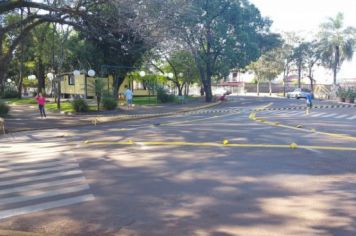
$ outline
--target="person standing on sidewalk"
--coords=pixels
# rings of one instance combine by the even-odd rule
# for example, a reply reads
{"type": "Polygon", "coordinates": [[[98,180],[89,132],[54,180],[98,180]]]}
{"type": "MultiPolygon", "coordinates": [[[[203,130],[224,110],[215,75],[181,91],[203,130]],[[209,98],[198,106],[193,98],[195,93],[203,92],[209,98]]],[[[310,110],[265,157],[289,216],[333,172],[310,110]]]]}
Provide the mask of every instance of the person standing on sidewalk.
{"type": "Polygon", "coordinates": [[[126,89],[124,93],[124,94],[128,108],[129,110],[132,106],[132,104],[133,92],[127,87],[129,86],[125,85],[125,89],[126,89]]]}
{"type": "Polygon", "coordinates": [[[45,106],[46,101],[44,95],[43,97],[41,93],[40,93],[35,97],[38,104],[41,117],[41,118],[45,117],[46,119],[45,106]]]}

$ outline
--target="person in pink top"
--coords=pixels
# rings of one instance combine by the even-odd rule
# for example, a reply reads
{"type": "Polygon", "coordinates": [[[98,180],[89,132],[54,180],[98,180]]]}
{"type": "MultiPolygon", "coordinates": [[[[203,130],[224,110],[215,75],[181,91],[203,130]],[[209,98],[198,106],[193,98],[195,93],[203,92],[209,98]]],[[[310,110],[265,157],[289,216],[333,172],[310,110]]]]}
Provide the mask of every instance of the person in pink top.
{"type": "Polygon", "coordinates": [[[40,93],[35,97],[36,99],[38,104],[41,117],[41,118],[46,117],[45,108],[44,109],[46,101],[44,95],[43,97],[41,93],[40,93]]]}

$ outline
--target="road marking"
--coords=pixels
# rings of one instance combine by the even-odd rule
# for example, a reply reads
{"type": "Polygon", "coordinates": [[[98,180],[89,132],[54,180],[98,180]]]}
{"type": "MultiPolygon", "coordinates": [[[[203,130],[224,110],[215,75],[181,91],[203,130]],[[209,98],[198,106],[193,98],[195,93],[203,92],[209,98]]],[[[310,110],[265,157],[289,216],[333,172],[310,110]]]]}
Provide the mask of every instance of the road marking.
{"type": "Polygon", "coordinates": [[[51,167],[65,164],[77,164],[73,162],[68,162],[61,160],[56,160],[49,162],[41,163],[21,165],[15,164],[6,165],[0,164],[0,173],[5,171],[12,170],[10,171],[17,170],[36,169],[41,168],[47,167],[51,167]]]}
{"type": "Polygon", "coordinates": [[[72,163],[74,164],[69,164],[57,167],[45,168],[40,169],[36,170],[27,170],[16,172],[11,172],[11,170],[0,174],[0,178],[11,177],[21,176],[31,174],[37,174],[46,172],[57,171],[66,170],[75,168],[79,168],[79,165],[76,163],[72,163]]]}
{"type": "MultiPolygon", "coordinates": [[[[292,148],[290,144],[229,144],[206,142],[158,142],[160,141],[154,142],[155,141],[147,142],[135,142],[131,141],[123,142],[106,142],[86,141],[85,144],[90,145],[146,145],[157,146],[161,145],[174,146],[187,146],[210,147],[222,147],[229,148],[227,147],[233,148],[231,147],[240,148],[283,148],[288,149],[292,148]]],[[[346,147],[324,146],[318,146],[298,145],[297,148],[308,149],[325,150],[348,151],[356,151],[356,147],[346,147]]]]}
{"type": "Polygon", "coordinates": [[[35,212],[40,211],[71,205],[83,202],[90,201],[94,200],[96,198],[91,194],[86,194],[88,195],[77,196],[79,197],[74,197],[56,201],[52,201],[44,203],[29,206],[25,207],[17,208],[8,210],[0,211],[0,219],[3,219],[11,217],[35,212]]]}
{"type": "Polygon", "coordinates": [[[250,113],[249,118],[250,120],[259,121],[262,123],[267,124],[272,126],[276,126],[291,129],[306,132],[310,133],[314,133],[321,134],[334,137],[351,140],[356,141],[356,137],[350,135],[344,134],[330,133],[326,132],[322,132],[314,130],[305,129],[301,127],[297,127],[286,125],[280,124],[279,121],[277,126],[276,122],[272,122],[264,120],[260,120],[262,119],[260,117],[256,117],[256,113],[255,112],[251,112],[253,113],[250,113]]]}
{"type": "Polygon", "coordinates": [[[54,173],[36,176],[26,177],[18,179],[11,180],[5,181],[1,181],[0,183],[0,187],[3,186],[18,184],[19,184],[36,181],[41,180],[49,179],[57,177],[63,177],[75,175],[79,175],[83,173],[81,170],[73,170],[71,171],[62,172],[58,173],[59,172],[54,173]]]}
{"type": "Polygon", "coordinates": [[[322,116],[320,117],[327,118],[332,117],[339,114],[335,113],[331,113],[333,114],[330,114],[322,116]]]}
{"type": "Polygon", "coordinates": [[[343,115],[342,115],[334,117],[335,118],[339,119],[342,118],[349,116],[347,115],[349,114],[345,114],[343,115]]]}
{"type": "Polygon", "coordinates": [[[80,182],[85,181],[85,177],[75,177],[77,178],[73,178],[61,180],[50,181],[43,183],[30,184],[28,185],[17,187],[9,188],[0,190],[0,195],[12,193],[21,192],[38,189],[50,187],[58,185],[63,185],[67,184],[80,182]]]}
{"type": "Polygon", "coordinates": [[[79,192],[83,191],[88,190],[90,189],[89,185],[85,184],[86,185],[81,185],[77,186],[62,188],[58,190],[53,190],[49,192],[43,192],[39,194],[26,196],[11,197],[7,198],[0,199],[0,205],[2,205],[16,203],[28,201],[45,198],[50,197],[67,194],[79,192]]]}
{"type": "Polygon", "coordinates": [[[356,119],[356,115],[348,118],[346,119],[351,120],[352,120],[356,119]]]}
{"type": "Polygon", "coordinates": [[[310,115],[312,117],[319,117],[328,113],[318,113],[310,115]]]}

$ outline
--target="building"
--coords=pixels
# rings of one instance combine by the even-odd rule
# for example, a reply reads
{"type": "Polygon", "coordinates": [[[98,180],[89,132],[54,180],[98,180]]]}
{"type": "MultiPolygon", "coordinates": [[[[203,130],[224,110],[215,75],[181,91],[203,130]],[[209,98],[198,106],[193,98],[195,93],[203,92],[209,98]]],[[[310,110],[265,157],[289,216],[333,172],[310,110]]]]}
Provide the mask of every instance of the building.
{"type": "MultiPolygon", "coordinates": [[[[75,76],[72,73],[64,75],[61,81],[61,95],[68,98],[70,97],[74,97],[91,98],[95,97],[95,91],[94,84],[96,79],[103,80],[105,85],[105,90],[111,92],[113,89],[113,76],[109,75],[110,76],[102,78],[94,77],[90,77],[84,74],[82,74],[75,76]]],[[[149,96],[149,91],[141,86],[140,87],[140,82],[131,81],[126,77],[124,81],[121,85],[118,92],[119,95],[124,93],[126,85],[133,90],[135,96],[149,96]]]]}

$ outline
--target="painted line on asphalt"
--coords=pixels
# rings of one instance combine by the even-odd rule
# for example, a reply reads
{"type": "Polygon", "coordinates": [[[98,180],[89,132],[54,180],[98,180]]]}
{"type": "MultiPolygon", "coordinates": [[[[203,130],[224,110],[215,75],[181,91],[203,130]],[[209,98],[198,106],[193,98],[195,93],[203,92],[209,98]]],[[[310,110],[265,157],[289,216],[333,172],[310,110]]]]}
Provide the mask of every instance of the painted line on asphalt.
{"type": "Polygon", "coordinates": [[[40,211],[56,208],[75,204],[83,202],[95,200],[95,199],[94,195],[90,194],[86,194],[88,195],[77,196],[79,197],[74,197],[56,201],[52,201],[40,204],[33,205],[25,207],[17,208],[8,210],[0,211],[0,219],[3,219],[11,217],[40,211]]]}
{"type": "Polygon", "coordinates": [[[59,172],[54,173],[41,175],[28,177],[29,176],[18,179],[14,179],[6,181],[0,181],[0,187],[9,185],[20,184],[36,181],[40,180],[44,180],[53,178],[58,177],[63,177],[79,175],[83,174],[82,170],[71,170],[73,171],[68,171],[57,173],[59,172]]]}
{"type": "Polygon", "coordinates": [[[351,120],[356,119],[356,114],[355,116],[348,118],[346,119],[351,120]]]}
{"type": "Polygon", "coordinates": [[[58,171],[67,170],[75,168],[79,168],[79,166],[77,163],[73,163],[71,164],[64,165],[57,167],[45,168],[34,170],[24,170],[16,172],[12,172],[12,170],[11,169],[5,172],[3,172],[0,174],[0,178],[12,177],[23,176],[23,175],[36,174],[54,171],[58,171]]]}
{"type": "Polygon", "coordinates": [[[291,144],[230,144],[207,142],[161,142],[157,141],[157,142],[153,141],[145,142],[135,142],[130,140],[125,142],[115,142],[85,141],[84,144],[89,145],[124,145],[122,146],[129,145],[136,145],[140,146],[144,145],[149,146],[187,146],[208,147],[212,147],[235,148],[267,148],[290,149],[294,149],[298,148],[305,149],[328,150],[345,151],[356,151],[356,147],[346,147],[324,146],[303,145],[291,144]]]}
{"type": "Polygon", "coordinates": [[[16,203],[34,200],[41,199],[49,197],[58,196],[66,194],[75,193],[83,191],[88,190],[90,189],[89,185],[85,184],[86,185],[72,186],[74,187],[61,188],[61,189],[48,192],[43,192],[39,194],[33,195],[23,196],[11,197],[0,199],[0,205],[2,205],[16,203]]]}
{"type": "Polygon", "coordinates": [[[240,114],[240,112],[238,112],[231,114],[217,115],[210,117],[196,119],[190,120],[181,121],[166,123],[160,124],[160,126],[171,126],[171,125],[173,126],[177,124],[181,124],[192,123],[194,122],[208,120],[213,119],[220,118],[228,116],[237,115],[235,114],[240,114]]]}
{"type": "Polygon", "coordinates": [[[57,160],[55,161],[49,161],[41,163],[33,163],[24,165],[12,164],[8,165],[0,164],[0,173],[10,170],[12,171],[15,170],[22,170],[35,169],[49,167],[56,167],[69,164],[78,164],[73,162],[68,162],[61,160],[57,160]]]}
{"type": "Polygon", "coordinates": [[[50,182],[32,184],[18,187],[9,188],[0,190],[0,195],[12,193],[22,192],[26,191],[39,189],[56,186],[61,185],[69,184],[73,183],[82,182],[86,180],[85,177],[78,177],[76,178],[72,178],[63,180],[49,181],[50,182]]]}
{"type": "Polygon", "coordinates": [[[296,130],[305,132],[312,133],[320,134],[333,137],[350,140],[355,141],[356,141],[356,137],[346,134],[331,133],[327,132],[317,131],[314,129],[306,129],[301,127],[297,127],[286,125],[281,124],[278,122],[270,122],[260,118],[262,117],[256,117],[256,112],[251,112],[249,116],[250,121],[251,120],[258,121],[261,123],[262,123],[273,126],[279,127],[296,130]]]}

